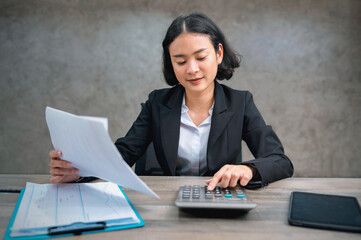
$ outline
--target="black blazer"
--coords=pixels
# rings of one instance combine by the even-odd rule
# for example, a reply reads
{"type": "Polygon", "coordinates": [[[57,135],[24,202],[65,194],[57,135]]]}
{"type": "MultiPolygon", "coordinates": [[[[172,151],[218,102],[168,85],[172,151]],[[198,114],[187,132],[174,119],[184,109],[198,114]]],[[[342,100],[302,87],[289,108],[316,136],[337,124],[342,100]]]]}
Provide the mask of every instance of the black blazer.
{"type": "MultiPolygon", "coordinates": [[[[204,176],[213,176],[224,164],[249,164],[256,167],[261,177],[261,186],[277,180],[292,176],[293,172],[293,167],[291,162],[285,154],[281,143],[271,126],[266,125],[260,113],[256,107],[251,93],[247,91],[240,91],[232,89],[215,81],[215,101],[207,150],[207,164],[208,170],[204,176]],[[241,151],[241,143],[243,139],[256,159],[241,163],[236,160],[241,151]]],[[[153,142],[157,159],[165,175],[174,176],[176,168],[176,160],[178,151],[182,98],[185,90],[180,84],[172,88],[156,90],[149,94],[149,99],[142,106],[141,112],[126,136],[117,140],[115,144],[125,161],[131,166],[143,155],[149,144],[153,142]]]]}

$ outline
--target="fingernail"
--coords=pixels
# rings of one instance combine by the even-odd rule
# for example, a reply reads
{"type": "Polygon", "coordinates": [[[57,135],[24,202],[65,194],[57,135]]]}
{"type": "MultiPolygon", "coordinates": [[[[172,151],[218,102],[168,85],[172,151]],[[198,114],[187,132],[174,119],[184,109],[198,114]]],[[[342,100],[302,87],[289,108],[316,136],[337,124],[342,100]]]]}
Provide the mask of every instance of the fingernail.
{"type": "Polygon", "coordinates": [[[66,166],[69,167],[72,165],[69,161],[67,164],[66,162],[66,166]]]}
{"type": "Polygon", "coordinates": [[[57,155],[60,156],[61,156],[61,152],[59,151],[57,151],[57,155]]]}

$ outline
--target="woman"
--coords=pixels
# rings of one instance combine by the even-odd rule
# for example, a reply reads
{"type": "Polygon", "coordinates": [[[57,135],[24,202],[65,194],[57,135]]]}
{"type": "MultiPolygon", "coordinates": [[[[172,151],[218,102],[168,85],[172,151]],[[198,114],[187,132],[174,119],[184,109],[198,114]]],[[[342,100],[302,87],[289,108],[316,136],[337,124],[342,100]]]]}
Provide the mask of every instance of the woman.
{"type": "MultiPolygon", "coordinates": [[[[292,176],[293,172],[293,165],[284,153],[282,145],[271,127],[266,125],[255,105],[251,94],[246,91],[238,91],[220,84],[216,80],[231,79],[235,68],[239,67],[240,60],[236,53],[231,49],[219,28],[205,15],[198,13],[194,13],[176,18],[169,27],[163,42],[163,72],[167,83],[174,87],[151,92],[146,103],[142,105],[142,111],[125,137],[118,139],[115,144],[126,162],[131,166],[143,155],[149,144],[153,142],[157,159],[165,175],[183,175],[214,176],[206,182],[211,191],[219,182],[221,187],[234,186],[239,182],[243,186],[254,186],[259,187],[280,179],[292,176]],[[256,159],[246,162],[238,162],[237,157],[240,153],[242,139],[246,142],[256,159]]],[[[71,163],[60,159],[62,152],[53,150],[49,154],[51,158],[50,163],[51,183],[64,182],[70,182],[79,179],[78,170],[71,167],[71,163]]]]}

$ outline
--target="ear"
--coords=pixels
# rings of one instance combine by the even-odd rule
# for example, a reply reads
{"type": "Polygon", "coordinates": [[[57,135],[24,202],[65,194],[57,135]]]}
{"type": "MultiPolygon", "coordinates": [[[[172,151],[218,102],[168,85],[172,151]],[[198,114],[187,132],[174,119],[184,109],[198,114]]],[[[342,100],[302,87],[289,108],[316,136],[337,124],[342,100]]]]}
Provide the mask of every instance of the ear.
{"type": "Polygon", "coordinates": [[[222,63],[223,57],[223,45],[220,43],[219,42],[218,48],[218,52],[216,52],[217,60],[218,65],[222,63]]]}

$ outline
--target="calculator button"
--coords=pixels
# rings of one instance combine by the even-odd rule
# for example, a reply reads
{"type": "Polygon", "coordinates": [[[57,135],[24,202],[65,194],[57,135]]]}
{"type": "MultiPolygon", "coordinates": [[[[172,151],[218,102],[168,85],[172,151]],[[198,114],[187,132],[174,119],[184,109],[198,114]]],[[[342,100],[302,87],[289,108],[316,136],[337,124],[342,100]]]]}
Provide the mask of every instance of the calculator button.
{"type": "Polygon", "coordinates": [[[225,188],[218,186],[213,190],[208,190],[208,186],[198,185],[184,185],[179,188],[178,198],[177,196],[176,204],[177,206],[186,208],[190,207],[195,208],[216,208],[220,209],[227,208],[242,209],[243,203],[246,207],[250,202],[246,194],[246,191],[241,188],[235,188],[231,187],[225,188]]]}
{"type": "Polygon", "coordinates": [[[220,194],[216,193],[215,196],[217,198],[219,198],[223,196],[224,195],[220,194]]]}
{"type": "Polygon", "coordinates": [[[244,198],[247,197],[243,194],[237,194],[237,198],[244,198]]]}
{"type": "Polygon", "coordinates": [[[205,198],[208,199],[212,199],[212,197],[213,199],[212,194],[205,194],[205,198]]]}

